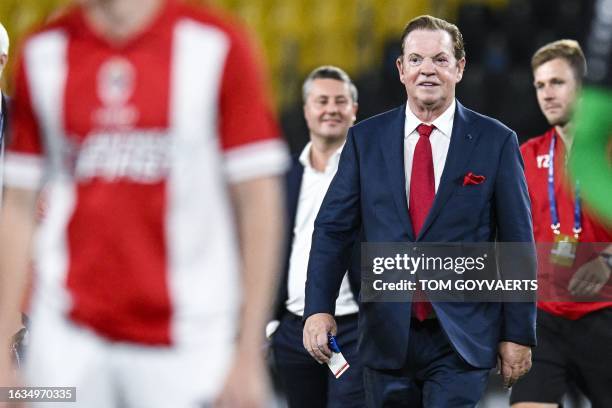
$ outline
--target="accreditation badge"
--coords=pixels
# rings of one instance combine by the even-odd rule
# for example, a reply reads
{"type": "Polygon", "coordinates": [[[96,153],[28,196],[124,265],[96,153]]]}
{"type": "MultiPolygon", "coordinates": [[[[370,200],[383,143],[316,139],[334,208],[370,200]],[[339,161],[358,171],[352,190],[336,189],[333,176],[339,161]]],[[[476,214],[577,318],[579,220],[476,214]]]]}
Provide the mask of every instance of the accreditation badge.
{"type": "Polygon", "coordinates": [[[576,252],[578,244],[578,240],[572,236],[561,234],[557,234],[554,238],[554,242],[550,256],[550,262],[557,265],[565,267],[569,267],[573,266],[576,256],[576,252]]]}

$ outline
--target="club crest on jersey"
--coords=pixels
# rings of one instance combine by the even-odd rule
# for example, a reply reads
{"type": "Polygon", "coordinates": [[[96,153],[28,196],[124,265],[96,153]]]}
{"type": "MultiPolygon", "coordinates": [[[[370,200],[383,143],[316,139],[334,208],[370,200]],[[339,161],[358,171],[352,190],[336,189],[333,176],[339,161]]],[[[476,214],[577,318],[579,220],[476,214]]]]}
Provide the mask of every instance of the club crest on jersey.
{"type": "Polygon", "coordinates": [[[102,64],[98,72],[98,94],[102,102],[106,105],[122,105],[126,103],[134,91],[135,75],[135,69],[129,61],[123,58],[118,57],[114,57],[102,64]]]}
{"type": "Polygon", "coordinates": [[[97,76],[97,90],[99,98],[105,107],[95,111],[94,120],[98,126],[111,127],[118,126],[120,127],[131,126],[135,123],[138,117],[137,109],[132,105],[127,104],[134,91],[136,78],[136,72],[131,62],[124,58],[118,57],[113,57],[102,64],[99,69],[97,76]]]}

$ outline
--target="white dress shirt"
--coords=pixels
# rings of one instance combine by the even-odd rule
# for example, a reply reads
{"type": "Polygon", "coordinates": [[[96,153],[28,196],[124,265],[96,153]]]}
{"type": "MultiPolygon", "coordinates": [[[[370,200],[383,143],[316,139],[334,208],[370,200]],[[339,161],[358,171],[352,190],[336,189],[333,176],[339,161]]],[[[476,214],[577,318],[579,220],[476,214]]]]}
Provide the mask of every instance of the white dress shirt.
{"type": "MultiPolygon", "coordinates": [[[[331,156],[324,172],[319,172],[313,168],[310,161],[311,143],[307,143],[299,158],[300,162],[304,165],[304,169],[296,215],[295,224],[293,231],[294,235],[289,264],[288,283],[288,298],[286,302],[286,309],[297,315],[303,316],[305,303],[305,286],[307,275],[307,269],[314,227],[314,222],[329,186],[337,170],[342,147],[331,156]]],[[[336,316],[358,313],[358,307],[350,287],[347,274],[345,274],[336,303],[336,316]]]]}
{"type": "MultiPolygon", "coordinates": [[[[432,123],[435,127],[429,138],[431,143],[435,182],[435,191],[437,192],[441,177],[447,157],[452,132],[456,103],[454,99],[451,105],[437,118],[432,123]]],[[[406,193],[407,201],[409,204],[410,185],[413,159],[415,148],[420,136],[417,131],[417,127],[422,123],[410,109],[408,103],[406,106],[404,134],[404,148],[406,187],[406,193]]]]}

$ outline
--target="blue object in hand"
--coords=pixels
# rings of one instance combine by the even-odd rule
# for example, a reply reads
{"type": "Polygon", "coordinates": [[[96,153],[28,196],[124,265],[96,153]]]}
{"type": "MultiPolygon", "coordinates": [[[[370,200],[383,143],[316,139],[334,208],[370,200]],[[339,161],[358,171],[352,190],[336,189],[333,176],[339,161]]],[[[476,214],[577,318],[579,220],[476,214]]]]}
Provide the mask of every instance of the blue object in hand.
{"type": "Polygon", "coordinates": [[[336,353],[340,353],[340,349],[337,343],[335,336],[334,336],[330,333],[328,333],[328,344],[331,350],[336,353]]]}

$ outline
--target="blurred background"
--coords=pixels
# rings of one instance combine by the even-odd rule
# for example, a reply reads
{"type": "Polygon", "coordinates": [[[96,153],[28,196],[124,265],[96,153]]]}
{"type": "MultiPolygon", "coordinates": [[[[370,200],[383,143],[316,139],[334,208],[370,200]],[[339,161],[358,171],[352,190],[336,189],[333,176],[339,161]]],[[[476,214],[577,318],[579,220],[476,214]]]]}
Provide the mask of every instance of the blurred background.
{"type": "MultiPolygon", "coordinates": [[[[398,78],[395,62],[400,50],[399,37],[405,24],[413,17],[427,13],[455,22],[464,35],[467,55],[467,67],[464,78],[458,87],[458,98],[465,106],[501,120],[517,132],[521,141],[545,132],[547,125],[537,106],[530,67],[530,57],[539,46],[560,38],[575,39],[582,43],[586,33],[593,0],[201,0],[186,0],[198,4],[206,4],[231,11],[238,15],[260,45],[272,84],[273,93],[285,135],[293,153],[298,152],[307,142],[307,131],[302,112],[301,83],[312,68],[325,64],[337,65],[346,70],[356,83],[360,94],[358,121],[401,104],[405,101],[405,91],[398,78]]],[[[20,41],[26,34],[70,4],[73,0],[0,0],[0,19],[8,30],[12,41],[10,63],[14,63],[20,41]]],[[[10,65],[2,87],[10,92],[10,65]]]]}

